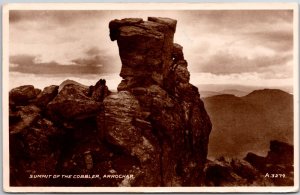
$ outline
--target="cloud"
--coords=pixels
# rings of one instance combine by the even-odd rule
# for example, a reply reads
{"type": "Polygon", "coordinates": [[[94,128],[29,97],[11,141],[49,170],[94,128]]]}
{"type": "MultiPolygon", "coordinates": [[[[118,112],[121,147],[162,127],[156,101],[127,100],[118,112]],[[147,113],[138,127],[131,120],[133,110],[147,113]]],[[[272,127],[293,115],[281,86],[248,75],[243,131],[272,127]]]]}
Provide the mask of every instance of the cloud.
{"type": "Polygon", "coordinates": [[[77,11],[71,10],[18,10],[10,10],[9,17],[9,22],[11,23],[15,23],[27,21],[43,21],[47,20],[48,23],[55,23],[59,25],[71,25],[79,20],[92,17],[102,16],[102,12],[89,10],[84,11],[84,10],[77,11]]]}
{"type": "Polygon", "coordinates": [[[100,50],[98,47],[92,47],[88,49],[85,53],[90,56],[92,56],[100,54],[101,51],[100,50]]]}
{"type": "Polygon", "coordinates": [[[39,55],[42,62],[55,61],[60,64],[85,63],[90,63],[100,61],[99,57],[91,57],[96,55],[100,55],[101,61],[106,54],[109,59],[109,63],[114,65],[110,68],[115,70],[120,68],[120,61],[118,58],[117,44],[111,42],[109,38],[109,33],[108,24],[109,20],[104,22],[105,18],[102,16],[110,12],[108,11],[73,11],[69,10],[65,11],[50,10],[46,11],[30,10],[31,11],[17,10],[10,12],[11,20],[9,28],[10,28],[10,55],[20,55],[25,54],[35,56],[39,55]]]}
{"type": "Polygon", "coordinates": [[[266,72],[270,71],[277,66],[281,66],[285,67],[292,57],[288,54],[284,55],[260,56],[256,56],[255,58],[249,58],[241,55],[233,54],[225,51],[221,51],[207,58],[202,62],[200,62],[195,71],[200,72],[204,72],[216,74],[230,74],[234,73],[253,72],[266,72]]]}
{"type": "Polygon", "coordinates": [[[102,59],[100,55],[95,55],[97,56],[93,56],[86,58],[79,58],[72,60],[73,63],[78,65],[91,66],[104,66],[102,65],[108,62],[108,59],[103,58],[102,59]]]}
{"type": "Polygon", "coordinates": [[[30,55],[15,55],[10,57],[10,71],[13,72],[27,73],[36,74],[88,74],[93,74],[114,73],[113,69],[110,68],[109,63],[104,63],[109,61],[107,59],[103,59],[98,55],[87,59],[83,58],[76,59],[72,60],[73,64],[61,64],[55,61],[44,62],[40,62],[39,57],[30,55]]]}
{"type": "Polygon", "coordinates": [[[274,50],[278,52],[281,52],[292,51],[293,47],[293,32],[288,30],[282,29],[278,29],[275,31],[259,31],[250,33],[246,33],[245,36],[249,36],[251,37],[251,41],[253,41],[253,44],[259,44],[263,46],[267,47],[274,50]]]}
{"type": "Polygon", "coordinates": [[[111,65],[111,64],[113,57],[108,54],[104,51],[102,51],[97,47],[93,46],[95,47],[91,47],[85,50],[84,55],[85,53],[85,56],[71,60],[72,64],[81,66],[98,67],[102,67],[106,66],[111,65]]]}
{"type": "Polygon", "coordinates": [[[108,25],[109,21],[116,18],[133,17],[140,17],[145,19],[149,16],[155,16],[170,17],[178,20],[177,27],[174,40],[183,46],[185,57],[188,62],[191,73],[198,72],[211,73],[219,76],[224,75],[256,73],[267,78],[292,77],[293,67],[292,59],[293,43],[293,12],[289,10],[216,10],[162,11],[135,11],[101,10],[97,11],[71,10],[27,10],[10,10],[10,50],[12,70],[22,72],[41,74],[52,72],[57,74],[66,73],[89,73],[119,72],[121,64],[118,53],[117,42],[110,42],[108,25]]]}
{"type": "Polygon", "coordinates": [[[10,56],[9,63],[10,61],[10,64],[22,65],[21,64],[25,66],[29,65],[34,64],[37,57],[38,56],[35,56],[23,54],[23,55],[10,56]]]}
{"type": "Polygon", "coordinates": [[[237,31],[245,31],[243,30],[248,29],[256,30],[261,28],[266,29],[271,25],[271,26],[279,24],[292,23],[293,19],[293,10],[206,10],[208,11],[202,10],[204,11],[191,11],[186,14],[186,19],[190,19],[190,21],[196,24],[200,25],[204,23],[208,31],[215,30],[214,32],[232,32],[232,30],[237,31]],[[196,20],[200,20],[199,24],[196,20]]]}
{"type": "Polygon", "coordinates": [[[184,25],[185,40],[189,39],[189,43],[184,45],[184,48],[189,50],[189,52],[199,52],[199,48],[204,56],[209,53],[214,53],[215,50],[224,49],[234,50],[239,56],[243,52],[245,56],[254,55],[262,55],[266,54],[261,51],[254,52],[259,48],[267,52],[281,52],[292,51],[293,47],[293,12],[289,10],[222,10],[216,10],[212,11],[192,11],[186,14],[185,20],[189,20],[193,25],[184,25]],[[210,46],[203,50],[202,47],[204,41],[207,46],[210,46]]]}

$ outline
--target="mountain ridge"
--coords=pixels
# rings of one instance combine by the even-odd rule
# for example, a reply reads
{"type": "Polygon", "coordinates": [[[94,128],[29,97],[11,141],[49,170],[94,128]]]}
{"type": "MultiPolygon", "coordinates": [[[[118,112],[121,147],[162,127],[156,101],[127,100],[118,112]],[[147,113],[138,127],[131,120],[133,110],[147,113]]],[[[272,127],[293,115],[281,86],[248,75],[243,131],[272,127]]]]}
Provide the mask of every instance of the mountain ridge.
{"type": "Polygon", "coordinates": [[[204,98],[203,99],[206,108],[211,118],[213,125],[213,129],[210,137],[209,152],[209,157],[228,156],[236,157],[237,156],[241,157],[248,151],[252,151],[257,153],[264,154],[267,150],[268,142],[273,139],[277,139],[289,143],[293,144],[293,95],[290,94],[278,89],[264,89],[260,90],[255,90],[247,95],[242,97],[238,97],[233,95],[220,95],[204,98]],[[218,143],[223,142],[227,147],[218,147],[218,143]],[[235,144],[242,146],[235,149],[235,144]],[[223,138],[226,134],[228,139],[223,138]]]}
{"type": "Polygon", "coordinates": [[[201,98],[206,98],[204,97],[212,96],[216,93],[221,94],[227,93],[228,94],[234,94],[237,96],[244,96],[256,90],[271,89],[278,89],[288,93],[291,94],[293,93],[293,87],[291,86],[273,87],[253,86],[245,85],[225,84],[198,84],[197,87],[201,94],[201,98]],[[207,93],[208,95],[208,96],[206,95],[207,93]],[[203,93],[200,92],[205,92],[203,93]]]}

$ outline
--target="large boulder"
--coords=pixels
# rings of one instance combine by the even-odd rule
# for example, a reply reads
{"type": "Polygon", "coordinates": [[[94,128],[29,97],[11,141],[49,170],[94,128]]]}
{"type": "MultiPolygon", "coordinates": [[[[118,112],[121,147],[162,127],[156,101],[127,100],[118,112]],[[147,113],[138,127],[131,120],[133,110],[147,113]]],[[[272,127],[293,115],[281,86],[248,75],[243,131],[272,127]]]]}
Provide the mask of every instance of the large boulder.
{"type": "Polygon", "coordinates": [[[59,86],[54,85],[50,85],[52,86],[45,87],[41,93],[36,97],[35,102],[36,105],[43,108],[46,107],[49,102],[53,100],[56,95],[58,94],[58,90],[59,86]]]}
{"type": "Polygon", "coordinates": [[[64,120],[70,120],[83,119],[96,116],[101,109],[101,103],[95,101],[86,95],[88,89],[79,85],[70,84],[63,87],[63,88],[58,94],[47,106],[47,113],[52,119],[61,121],[64,120]]]}
{"type": "Polygon", "coordinates": [[[267,159],[268,163],[277,164],[282,164],[293,165],[294,159],[294,151],[293,146],[287,143],[275,140],[271,140],[273,141],[270,141],[270,151],[268,152],[267,159]]]}
{"type": "Polygon", "coordinates": [[[37,96],[41,91],[40,89],[33,88],[35,87],[31,85],[25,85],[12,89],[9,93],[9,98],[10,104],[19,105],[27,105],[30,101],[31,100],[35,99],[37,96]]]}
{"type": "Polygon", "coordinates": [[[267,164],[266,158],[258,155],[251,152],[249,152],[244,159],[245,160],[248,162],[257,169],[263,172],[265,171],[266,167],[266,162],[267,164]]]}
{"type": "Polygon", "coordinates": [[[231,168],[232,166],[233,171],[243,178],[245,178],[247,179],[249,183],[253,182],[260,174],[257,169],[256,169],[248,162],[244,160],[234,159],[230,162],[231,168]]]}

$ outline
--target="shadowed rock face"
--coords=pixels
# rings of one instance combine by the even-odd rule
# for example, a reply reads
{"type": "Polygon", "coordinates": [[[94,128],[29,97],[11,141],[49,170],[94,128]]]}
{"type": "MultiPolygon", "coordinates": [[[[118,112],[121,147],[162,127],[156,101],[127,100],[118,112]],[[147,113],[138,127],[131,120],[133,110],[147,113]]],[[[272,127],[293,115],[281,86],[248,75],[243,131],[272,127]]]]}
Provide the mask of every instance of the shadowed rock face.
{"type": "MultiPolygon", "coordinates": [[[[159,154],[160,162],[152,158],[153,164],[160,173],[160,180],[153,181],[152,185],[172,186],[181,185],[202,185],[202,172],[207,154],[208,139],[211,128],[211,123],[198,93],[198,89],[189,83],[189,74],[182,50],[182,46],[173,43],[173,39],[177,21],[166,18],[159,18],[149,17],[147,22],[140,19],[130,19],[114,20],[109,23],[111,40],[117,40],[120,56],[122,63],[122,69],[120,75],[123,79],[118,88],[119,93],[126,91],[132,94],[134,99],[138,101],[140,109],[140,113],[148,113],[147,118],[142,119],[145,125],[139,128],[142,136],[149,140],[149,145],[156,150],[159,154]],[[148,133],[143,134],[145,129],[148,129],[148,133]]],[[[149,175],[145,174],[144,179],[149,178],[149,175]]],[[[126,131],[124,128],[119,131],[126,131]]]]}
{"type": "Polygon", "coordinates": [[[93,93],[98,89],[94,86],[88,87],[74,81],[67,80],[59,86],[50,86],[44,89],[41,93],[32,86],[25,86],[11,90],[10,96],[10,139],[11,185],[16,186],[197,186],[204,185],[204,176],[203,171],[206,160],[209,135],[211,130],[211,123],[200,97],[198,89],[189,83],[190,76],[181,46],[173,43],[173,39],[177,21],[172,19],[149,17],[147,22],[140,19],[132,19],[114,20],[110,22],[110,38],[117,41],[122,65],[120,73],[123,80],[118,87],[118,92],[105,96],[104,101],[93,98],[93,93]],[[28,180],[29,174],[66,174],[70,175],[93,174],[99,174],[102,179],[65,179],[61,178],[54,180],[47,178],[42,179],[28,180]],[[133,178],[126,178],[108,179],[103,176],[112,174],[133,174],[133,178]]]}

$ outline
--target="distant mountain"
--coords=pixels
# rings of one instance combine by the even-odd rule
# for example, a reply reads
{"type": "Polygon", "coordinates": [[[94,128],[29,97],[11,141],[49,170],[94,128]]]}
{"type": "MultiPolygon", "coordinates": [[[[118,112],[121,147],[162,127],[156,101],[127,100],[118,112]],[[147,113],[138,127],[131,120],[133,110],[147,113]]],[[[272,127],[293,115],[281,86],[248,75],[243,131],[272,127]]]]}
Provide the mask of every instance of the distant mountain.
{"type": "Polygon", "coordinates": [[[209,157],[217,157],[221,156],[234,157],[243,157],[247,152],[251,151],[259,154],[264,155],[268,149],[270,140],[274,139],[290,143],[293,141],[293,96],[283,91],[275,89],[266,89],[262,90],[256,90],[243,97],[239,97],[227,94],[204,98],[205,107],[211,119],[213,126],[210,136],[209,147],[209,157]]]}
{"type": "Polygon", "coordinates": [[[220,95],[222,94],[217,92],[211,91],[200,91],[200,96],[202,99],[208,97],[219,95],[220,95]]]}
{"type": "Polygon", "coordinates": [[[64,86],[71,84],[77,85],[86,88],[84,87],[89,87],[78,82],[73,80],[68,79],[64,81],[59,85],[59,87],[58,91],[61,91],[62,90],[64,86]]]}
{"type": "Polygon", "coordinates": [[[201,98],[211,97],[213,96],[225,94],[232,95],[236,95],[234,96],[241,97],[246,95],[250,92],[240,91],[242,90],[229,89],[225,89],[227,90],[215,91],[200,91],[201,98]]]}
{"type": "MultiPolygon", "coordinates": [[[[203,91],[207,91],[216,92],[222,94],[232,94],[238,96],[239,96],[240,92],[244,92],[244,93],[240,95],[246,95],[249,93],[250,93],[255,90],[262,90],[266,87],[258,86],[250,86],[244,85],[226,84],[202,84],[197,86],[200,92],[203,91]],[[238,94],[235,93],[239,92],[238,93],[238,94]]],[[[293,94],[293,87],[291,86],[281,86],[279,89],[288,93],[293,94]]],[[[279,88],[277,87],[272,87],[275,88],[279,88]]],[[[202,97],[202,94],[201,95],[202,97]]]]}
{"type": "Polygon", "coordinates": [[[234,95],[238,97],[241,97],[246,95],[250,92],[239,90],[232,89],[229,89],[221,91],[218,93],[223,94],[230,94],[234,95]]]}

